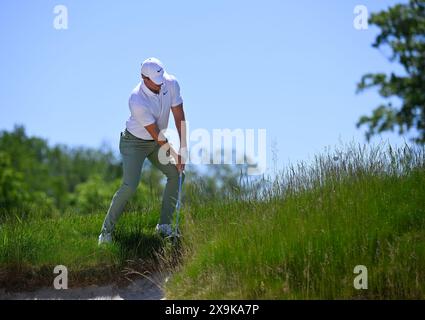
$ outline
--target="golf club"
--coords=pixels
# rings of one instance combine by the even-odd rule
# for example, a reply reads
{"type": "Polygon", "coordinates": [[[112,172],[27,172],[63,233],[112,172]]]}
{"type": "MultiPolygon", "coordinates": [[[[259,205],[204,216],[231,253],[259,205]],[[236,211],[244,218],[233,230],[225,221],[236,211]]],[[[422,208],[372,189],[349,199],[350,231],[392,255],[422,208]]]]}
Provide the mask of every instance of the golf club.
{"type": "Polygon", "coordinates": [[[176,205],[176,214],[175,229],[172,235],[173,239],[174,244],[178,238],[182,235],[180,235],[179,226],[179,219],[181,204],[182,183],[183,177],[183,172],[180,172],[179,174],[178,185],[178,193],[176,205]]]}

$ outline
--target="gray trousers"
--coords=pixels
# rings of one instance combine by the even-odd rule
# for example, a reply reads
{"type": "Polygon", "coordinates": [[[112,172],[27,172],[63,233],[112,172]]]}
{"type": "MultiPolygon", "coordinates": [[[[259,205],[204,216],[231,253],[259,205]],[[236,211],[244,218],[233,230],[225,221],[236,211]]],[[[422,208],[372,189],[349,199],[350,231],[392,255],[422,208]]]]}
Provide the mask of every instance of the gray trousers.
{"type": "MultiPolygon", "coordinates": [[[[144,140],[137,138],[126,130],[121,134],[119,147],[123,163],[123,180],[122,184],[113,197],[102,227],[102,232],[110,233],[113,232],[115,225],[122,213],[127,202],[135,192],[139,183],[143,164],[147,157],[153,165],[165,174],[167,181],[163,195],[160,219],[159,224],[171,224],[173,215],[175,209],[178,190],[178,180],[179,174],[175,164],[169,163],[164,165],[159,161],[158,154],[160,146],[156,141],[144,140]]],[[[182,177],[184,179],[184,173],[182,177]]]]}

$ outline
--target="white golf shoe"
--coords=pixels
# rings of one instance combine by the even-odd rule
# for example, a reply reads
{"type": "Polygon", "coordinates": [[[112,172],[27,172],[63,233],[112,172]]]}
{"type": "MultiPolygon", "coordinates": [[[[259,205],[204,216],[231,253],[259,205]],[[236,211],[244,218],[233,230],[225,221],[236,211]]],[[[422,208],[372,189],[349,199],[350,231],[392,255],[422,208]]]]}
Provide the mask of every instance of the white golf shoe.
{"type": "Polygon", "coordinates": [[[99,246],[103,244],[113,243],[112,242],[112,237],[111,233],[103,233],[103,232],[99,235],[98,244],[99,246]]]}
{"type": "Polygon", "coordinates": [[[170,224],[157,224],[155,230],[157,233],[165,237],[170,237],[173,233],[172,228],[170,224]]]}

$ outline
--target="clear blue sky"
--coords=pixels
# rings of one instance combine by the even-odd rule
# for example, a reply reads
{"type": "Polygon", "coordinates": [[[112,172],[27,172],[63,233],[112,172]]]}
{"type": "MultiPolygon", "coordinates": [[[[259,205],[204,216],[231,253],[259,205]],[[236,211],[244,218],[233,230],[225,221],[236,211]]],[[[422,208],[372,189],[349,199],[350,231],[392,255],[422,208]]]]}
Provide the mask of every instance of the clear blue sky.
{"type": "MultiPolygon", "coordinates": [[[[355,129],[355,124],[361,114],[368,114],[382,99],[374,92],[356,95],[356,84],[364,73],[381,71],[388,72],[394,68],[379,51],[370,47],[378,31],[374,26],[365,31],[358,31],[353,27],[354,7],[359,4],[366,5],[370,12],[384,9],[403,0],[337,0],[317,1],[313,0],[213,1],[57,1],[9,0],[0,2],[0,129],[11,130],[16,123],[24,124],[29,134],[46,138],[51,144],[62,143],[72,146],[81,145],[98,147],[105,141],[118,151],[119,132],[123,129],[129,114],[127,101],[130,92],[139,80],[140,62],[152,55],[162,60],[168,72],[177,76],[180,83],[186,112],[191,128],[267,128],[268,146],[275,139],[278,148],[279,166],[289,161],[306,160],[325,147],[352,140],[364,141],[364,129],[355,129]],[[69,15],[68,31],[53,29],[53,8],[59,4],[67,5],[69,15]]],[[[402,142],[395,134],[382,136],[394,143],[402,142]]],[[[268,154],[269,165],[272,157],[268,154]]]]}

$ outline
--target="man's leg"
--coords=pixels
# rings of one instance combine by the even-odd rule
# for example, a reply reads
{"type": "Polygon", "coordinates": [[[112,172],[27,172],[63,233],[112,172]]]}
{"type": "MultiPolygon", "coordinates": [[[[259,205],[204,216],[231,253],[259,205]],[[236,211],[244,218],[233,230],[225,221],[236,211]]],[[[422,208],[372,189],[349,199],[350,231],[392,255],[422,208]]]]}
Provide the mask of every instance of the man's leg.
{"type": "Polygon", "coordinates": [[[123,211],[126,203],[135,192],[139,183],[143,163],[148,153],[152,147],[148,148],[138,140],[122,135],[120,139],[120,152],[122,156],[123,166],[123,181],[121,186],[113,197],[102,227],[102,233],[112,233],[116,223],[123,211]]]}
{"type": "MultiPolygon", "coordinates": [[[[148,155],[148,158],[152,164],[166,175],[167,179],[165,189],[163,194],[162,205],[159,224],[171,224],[172,222],[173,213],[175,209],[177,199],[178,191],[178,180],[179,174],[177,169],[175,165],[171,163],[165,165],[160,162],[158,158],[158,153],[160,149],[160,145],[157,145],[152,153],[148,155]]],[[[184,173],[182,177],[184,182],[184,173]]]]}

